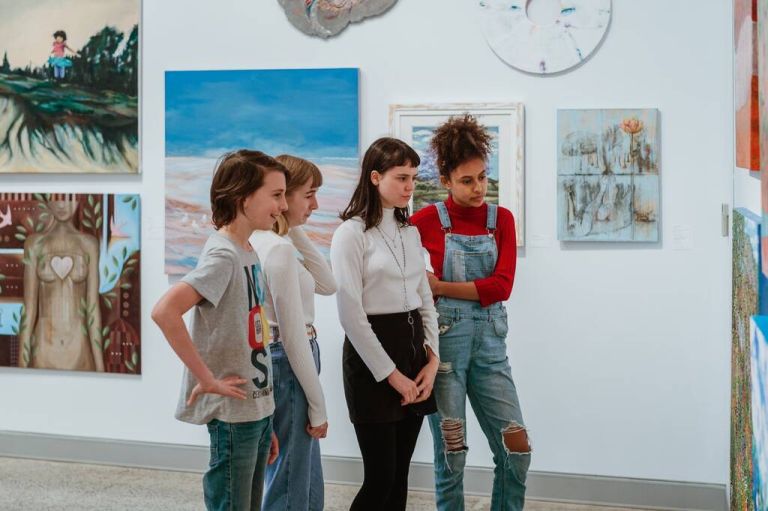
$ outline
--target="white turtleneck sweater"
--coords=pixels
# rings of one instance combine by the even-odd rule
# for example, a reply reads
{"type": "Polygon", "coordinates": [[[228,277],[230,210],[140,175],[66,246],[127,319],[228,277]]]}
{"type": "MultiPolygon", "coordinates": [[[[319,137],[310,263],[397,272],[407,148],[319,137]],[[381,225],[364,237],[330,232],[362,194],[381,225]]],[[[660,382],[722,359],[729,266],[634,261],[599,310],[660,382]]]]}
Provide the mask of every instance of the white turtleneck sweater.
{"type": "Polygon", "coordinates": [[[382,220],[378,227],[382,233],[375,227],[365,231],[365,225],[362,219],[357,217],[343,222],[335,232],[331,245],[331,261],[337,285],[337,300],[341,324],[348,338],[377,381],[382,381],[394,371],[395,365],[376,337],[366,316],[399,313],[409,310],[418,309],[422,317],[425,331],[425,342],[435,355],[439,355],[438,340],[437,315],[427,277],[420,236],[416,227],[399,227],[405,247],[405,294],[403,287],[403,278],[395,258],[403,265],[403,252],[393,208],[384,208],[382,220]]]}
{"type": "Polygon", "coordinates": [[[278,326],[280,339],[287,355],[290,366],[307,398],[309,421],[314,428],[328,421],[325,401],[308,338],[306,325],[314,323],[314,294],[331,295],[336,291],[334,278],[325,259],[314,246],[301,227],[293,227],[284,238],[271,231],[255,231],[249,238],[261,262],[267,288],[264,309],[269,324],[278,326]]]}

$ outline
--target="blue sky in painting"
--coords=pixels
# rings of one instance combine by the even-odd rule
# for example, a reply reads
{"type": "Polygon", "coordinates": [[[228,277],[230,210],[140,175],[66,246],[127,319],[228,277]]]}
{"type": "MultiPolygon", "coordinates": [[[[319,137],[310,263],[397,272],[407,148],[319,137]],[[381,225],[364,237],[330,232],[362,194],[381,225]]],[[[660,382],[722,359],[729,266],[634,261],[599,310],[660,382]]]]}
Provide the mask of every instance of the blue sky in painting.
{"type": "Polygon", "coordinates": [[[18,326],[18,321],[14,319],[13,315],[16,314],[16,318],[20,317],[22,307],[21,298],[17,298],[18,302],[14,302],[0,303],[0,335],[14,335],[13,328],[18,326]]]}
{"type": "MultiPolygon", "coordinates": [[[[124,248],[128,257],[140,249],[140,205],[138,195],[119,194],[114,197],[114,218],[110,219],[104,210],[103,222],[112,222],[113,226],[112,237],[107,244],[102,240],[104,252],[100,260],[100,281],[99,292],[104,293],[113,289],[117,282],[115,278],[109,279],[105,275],[119,275],[127,258],[122,257],[124,248]],[[130,198],[134,198],[136,202],[136,207],[132,208],[131,203],[125,201],[130,198]]],[[[109,196],[104,194],[103,199],[106,205],[109,196]]]]}
{"type": "Polygon", "coordinates": [[[217,157],[225,151],[243,148],[257,149],[272,155],[286,152],[307,158],[358,158],[358,69],[353,69],[194,71],[166,71],[166,156],[217,157]]]}

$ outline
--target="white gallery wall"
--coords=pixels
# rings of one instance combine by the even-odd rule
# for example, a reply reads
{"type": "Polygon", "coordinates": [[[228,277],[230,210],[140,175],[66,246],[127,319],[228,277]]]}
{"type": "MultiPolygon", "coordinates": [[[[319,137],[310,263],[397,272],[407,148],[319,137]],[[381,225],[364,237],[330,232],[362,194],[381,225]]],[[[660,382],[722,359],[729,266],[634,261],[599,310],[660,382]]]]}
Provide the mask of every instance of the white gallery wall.
{"type": "MultiPolygon", "coordinates": [[[[109,176],[0,176],[1,191],[133,192],[142,194],[143,374],[139,377],[0,368],[0,430],[178,444],[207,445],[206,429],[173,420],[182,367],[148,316],[152,305],[169,286],[163,268],[164,70],[350,67],[360,68],[361,154],[370,142],[388,132],[388,105],[393,103],[522,101],[526,114],[526,247],[520,250],[515,286],[509,303],[509,356],[535,451],[531,470],[724,484],[728,481],[730,328],[730,242],[721,235],[721,203],[733,203],[731,2],[684,0],[613,0],[613,21],[604,43],[585,65],[560,76],[538,77],[520,73],[501,62],[486,45],[476,19],[476,2],[461,0],[402,0],[383,16],[349,28],[330,41],[306,36],[290,26],[276,0],[143,0],[142,176],[133,178],[109,176]],[[556,110],[560,108],[658,108],[661,113],[661,242],[648,244],[563,244],[556,240],[556,110]]],[[[341,383],[341,332],[333,298],[320,298],[317,323],[322,353],[322,378],[329,407],[330,436],[321,443],[325,456],[360,456],[347,415],[341,383]]],[[[475,419],[469,422],[469,465],[492,466],[490,452],[475,419]]],[[[425,425],[414,461],[431,462],[431,437],[425,425]]],[[[755,178],[737,183],[738,200],[755,201],[755,178]]]]}

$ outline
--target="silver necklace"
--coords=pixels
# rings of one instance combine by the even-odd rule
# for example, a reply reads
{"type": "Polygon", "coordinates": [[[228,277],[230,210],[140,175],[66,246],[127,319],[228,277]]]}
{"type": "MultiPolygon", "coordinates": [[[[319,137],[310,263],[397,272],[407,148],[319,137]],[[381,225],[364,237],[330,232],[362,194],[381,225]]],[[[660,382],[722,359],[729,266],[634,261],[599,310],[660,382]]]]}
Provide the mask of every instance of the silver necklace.
{"type": "MultiPolygon", "coordinates": [[[[404,311],[410,311],[407,296],[406,276],[407,262],[404,244],[401,231],[401,227],[397,225],[397,229],[396,233],[400,241],[402,252],[403,261],[402,264],[395,253],[394,249],[387,240],[386,236],[380,228],[377,225],[376,228],[396,263],[402,277],[404,304],[404,311]]],[[[394,246],[394,238],[392,238],[393,244],[394,246]]]]}
{"type": "Polygon", "coordinates": [[[399,226],[396,226],[396,230],[397,232],[391,236],[378,226],[377,225],[377,229],[379,229],[379,232],[383,235],[391,242],[394,247],[396,247],[396,241],[397,235],[399,231],[399,226]]]}

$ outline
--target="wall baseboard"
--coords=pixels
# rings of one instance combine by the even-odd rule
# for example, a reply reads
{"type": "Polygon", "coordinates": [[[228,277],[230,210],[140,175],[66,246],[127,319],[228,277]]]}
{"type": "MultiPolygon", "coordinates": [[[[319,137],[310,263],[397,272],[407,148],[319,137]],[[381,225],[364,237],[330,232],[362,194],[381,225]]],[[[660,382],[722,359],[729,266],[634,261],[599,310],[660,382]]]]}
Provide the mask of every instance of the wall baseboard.
{"type": "MultiPolygon", "coordinates": [[[[533,471],[529,473],[527,497],[531,499],[610,506],[639,507],[650,509],[712,511],[727,511],[726,485],[583,475],[533,471]]],[[[203,472],[208,462],[208,448],[195,446],[79,437],[0,431],[0,456],[123,466],[180,471],[203,472]]],[[[362,460],[355,458],[323,456],[324,479],[330,483],[358,485],[362,480],[362,460]]],[[[492,469],[481,467],[467,467],[465,473],[465,490],[467,494],[488,495],[494,478],[492,469]]],[[[412,463],[410,477],[410,487],[415,490],[433,491],[433,469],[430,463],[412,463]]]]}

